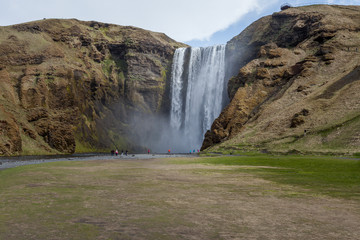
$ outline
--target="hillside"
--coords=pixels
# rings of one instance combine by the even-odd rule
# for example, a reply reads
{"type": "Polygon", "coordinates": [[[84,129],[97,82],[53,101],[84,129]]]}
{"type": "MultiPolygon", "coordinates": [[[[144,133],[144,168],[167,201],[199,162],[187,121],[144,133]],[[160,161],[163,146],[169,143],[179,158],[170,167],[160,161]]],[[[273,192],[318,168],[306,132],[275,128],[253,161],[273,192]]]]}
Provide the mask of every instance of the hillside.
{"type": "Polygon", "coordinates": [[[229,78],[228,91],[230,102],[213,124],[211,130],[207,132],[202,149],[209,151],[217,151],[258,150],[274,152],[296,152],[351,153],[360,152],[360,6],[334,6],[316,5],[297,8],[291,8],[260,19],[251,25],[227,44],[227,63],[229,67],[227,74],[229,78]]]}
{"type": "Polygon", "coordinates": [[[132,139],[131,120],[135,114],[160,114],[168,108],[167,100],[169,92],[168,79],[172,59],[175,49],[186,45],[174,41],[164,34],[152,32],[132,27],[125,27],[95,22],[84,22],[76,20],[43,19],[44,20],[0,28],[0,155],[27,154],[48,154],[99,151],[106,151],[111,148],[138,149],[136,139],[132,139]]]}

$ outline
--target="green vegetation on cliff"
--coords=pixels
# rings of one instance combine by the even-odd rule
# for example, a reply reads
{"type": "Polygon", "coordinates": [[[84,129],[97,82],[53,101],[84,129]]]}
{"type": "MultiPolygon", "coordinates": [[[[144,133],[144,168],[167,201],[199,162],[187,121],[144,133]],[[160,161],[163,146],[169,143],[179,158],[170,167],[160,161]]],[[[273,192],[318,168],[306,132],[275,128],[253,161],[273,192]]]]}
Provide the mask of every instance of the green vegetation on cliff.
{"type": "Polygon", "coordinates": [[[226,149],[267,151],[268,152],[286,152],[352,154],[360,151],[360,128],[358,117],[360,110],[359,97],[360,81],[360,6],[338,6],[315,5],[284,10],[260,19],[252,24],[239,35],[227,43],[227,74],[229,78],[228,91],[231,102],[213,123],[211,130],[206,135],[202,148],[211,151],[222,151],[226,149]]]}
{"type": "Polygon", "coordinates": [[[134,150],[142,148],[131,138],[133,134],[129,124],[132,120],[132,116],[140,112],[152,115],[161,112],[165,94],[166,76],[164,72],[171,63],[173,54],[176,48],[186,46],[178,43],[161,33],[156,33],[133,27],[126,27],[96,22],[85,22],[74,19],[67,20],[48,19],[44,20],[0,28],[0,133],[0,155],[68,153],[90,151],[107,151],[115,146],[134,150]]]}

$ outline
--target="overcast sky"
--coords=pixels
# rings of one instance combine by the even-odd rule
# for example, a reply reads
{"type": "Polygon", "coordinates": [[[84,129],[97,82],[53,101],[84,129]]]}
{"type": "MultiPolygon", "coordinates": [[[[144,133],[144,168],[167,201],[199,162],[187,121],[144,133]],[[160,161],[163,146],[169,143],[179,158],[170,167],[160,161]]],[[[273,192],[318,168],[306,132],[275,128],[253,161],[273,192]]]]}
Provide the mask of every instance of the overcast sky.
{"type": "Polygon", "coordinates": [[[76,18],[80,20],[93,20],[121,25],[129,25],[164,33],[177,41],[184,42],[194,46],[205,46],[225,43],[240,32],[252,22],[261,17],[272,13],[279,10],[281,4],[288,2],[293,5],[317,3],[344,4],[360,5],[360,0],[289,0],[285,1],[277,0],[100,0],[0,0],[0,25],[3,26],[26,22],[46,18],[76,18]]]}

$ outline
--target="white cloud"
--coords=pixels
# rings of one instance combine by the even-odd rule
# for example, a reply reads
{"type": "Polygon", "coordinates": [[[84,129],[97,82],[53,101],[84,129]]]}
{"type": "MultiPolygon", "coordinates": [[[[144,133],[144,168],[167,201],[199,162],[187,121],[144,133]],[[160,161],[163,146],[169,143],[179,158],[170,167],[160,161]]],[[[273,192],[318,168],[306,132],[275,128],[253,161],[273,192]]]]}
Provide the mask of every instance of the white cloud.
{"type": "MultiPolygon", "coordinates": [[[[220,1],[216,0],[184,0],[176,2],[172,1],[164,1],[158,0],[156,1],[149,1],[143,9],[142,15],[146,20],[140,18],[132,19],[131,23],[135,23],[139,26],[149,29],[153,29],[158,31],[163,32],[180,41],[188,41],[193,39],[197,39],[201,40],[209,38],[213,33],[226,28],[250,11],[255,10],[260,8],[259,0],[248,1],[230,0],[224,0],[220,1]],[[153,8],[152,6],[158,6],[153,8]]],[[[136,5],[136,2],[142,2],[138,0],[130,3],[136,5]]],[[[126,17],[131,18],[131,16],[126,17]]]]}
{"type": "Polygon", "coordinates": [[[330,4],[343,5],[358,5],[360,4],[360,0],[290,0],[289,2],[294,4],[294,6],[310,5],[317,4],[330,4]]]}
{"type": "MultiPolygon", "coordinates": [[[[1,0],[0,13],[0,25],[8,25],[45,18],[76,18],[82,20],[93,20],[123,25],[130,25],[154,31],[163,32],[178,41],[207,40],[216,32],[225,29],[249,12],[254,11],[261,13],[274,9],[278,10],[279,6],[285,1],[275,0],[100,0],[1,0]]],[[[349,4],[360,4],[360,0],[288,0],[291,4],[318,3],[349,4]]]]}
{"type": "Polygon", "coordinates": [[[139,27],[150,30],[162,32],[179,41],[187,41],[195,39],[203,40],[208,38],[217,31],[225,29],[250,11],[259,11],[266,5],[279,2],[276,0],[248,0],[244,1],[236,0],[136,0],[79,0],[77,1],[69,0],[2,0],[2,10],[0,10],[0,25],[7,25],[45,18],[77,18],[83,20],[94,20],[123,25],[130,25],[139,27]]]}

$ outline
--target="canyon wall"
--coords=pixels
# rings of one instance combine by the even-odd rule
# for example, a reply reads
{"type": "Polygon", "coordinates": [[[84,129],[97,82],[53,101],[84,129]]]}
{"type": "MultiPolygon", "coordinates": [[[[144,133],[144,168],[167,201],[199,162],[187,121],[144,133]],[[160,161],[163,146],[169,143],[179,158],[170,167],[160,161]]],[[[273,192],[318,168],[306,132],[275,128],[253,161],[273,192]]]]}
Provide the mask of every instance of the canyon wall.
{"type": "Polygon", "coordinates": [[[175,49],[186,45],[176,42],[165,35],[133,27],[126,27],[96,22],[86,22],[75,20],[44,19],[44,20],[0,28],[0,155],[33,154],[49,154],[100,151],[107,151],[114,148],[134,150],[142,149],[134,138],[132,122],[135,117],[143,117],[169,112],[169,79],[172,59],[175,49]]]}
{"type": "Polygon", "coordinates": [[[228,85],[229,104],[214,122],[210,130],[206,133],[202,148],[209,151],[224,150],[232,151],[241,150],[255,150],[282,152],[336,152],[351,153],[360,152],[360,6],[337,6],[315,5],[288,9],[263,18],[252,24],[239,35],[228,42],[226,55],[227,63],[227,77],[230,78],[228,85]]]}

